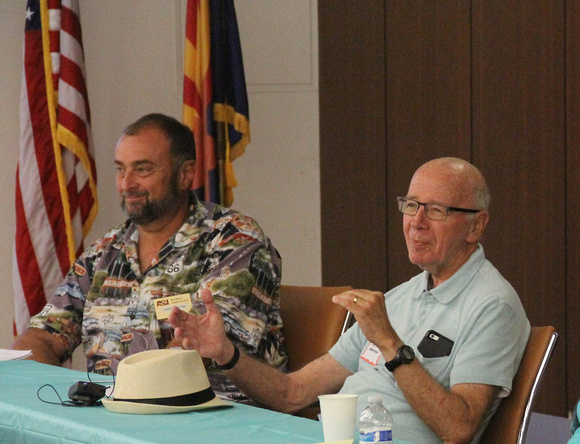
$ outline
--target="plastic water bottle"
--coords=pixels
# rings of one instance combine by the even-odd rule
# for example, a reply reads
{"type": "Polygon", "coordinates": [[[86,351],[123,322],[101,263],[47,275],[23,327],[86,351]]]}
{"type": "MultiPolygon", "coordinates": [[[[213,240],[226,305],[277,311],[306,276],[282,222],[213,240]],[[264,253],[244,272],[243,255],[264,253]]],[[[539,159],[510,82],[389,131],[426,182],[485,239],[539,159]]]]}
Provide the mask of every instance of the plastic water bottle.
{"type": "Polygon", "coordinates": [[[382,396],[378,395],[373,395],[368,397],[369,406],[362,412],[359,421],[359,443],[392,444],[392,416],[382,403],[382,396]]]}

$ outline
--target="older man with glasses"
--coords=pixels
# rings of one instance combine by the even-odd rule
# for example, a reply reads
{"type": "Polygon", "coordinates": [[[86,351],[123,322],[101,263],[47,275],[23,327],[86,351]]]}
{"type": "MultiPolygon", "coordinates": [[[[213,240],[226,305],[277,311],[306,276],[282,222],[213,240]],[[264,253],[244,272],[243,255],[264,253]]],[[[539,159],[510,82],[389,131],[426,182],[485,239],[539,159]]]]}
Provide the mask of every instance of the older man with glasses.
{"type": "Polygon", "coordinates": [[[384,295],[380,291],[354,290],[334,296],[333,300],[353,313],[358,322],[342,336],[329,353],[291,374],[286,374],[261,364],[237,350],[225,335],[221,318],[210,293],[201,295],[209,311],[200,318],[175,309],[170,318],[185,347],[198,349],[201,354],[229,367],[228,376],[251,397],[269,407],[287,412],[296,411],[316,401],[318,395],[337,392],[359,394],[358,411],[366,407],[368,395],[381,394],[387,407],[393,415],[393,434],[395,438],[417,443],[477,442],[499,403],[509,392],[529,335],[530,326],[518,296],[512,287],[485,258],[480,241],[489,220],[488,208],[490,199],[486,183],[480,171],[468,162],[455,158],[441,158],[426,163],[417,170],[412,179],[406,196],[397,198],[399,209],[403,214],[403,228],[410,261],[422,269],[422,273],[384,295]]]}

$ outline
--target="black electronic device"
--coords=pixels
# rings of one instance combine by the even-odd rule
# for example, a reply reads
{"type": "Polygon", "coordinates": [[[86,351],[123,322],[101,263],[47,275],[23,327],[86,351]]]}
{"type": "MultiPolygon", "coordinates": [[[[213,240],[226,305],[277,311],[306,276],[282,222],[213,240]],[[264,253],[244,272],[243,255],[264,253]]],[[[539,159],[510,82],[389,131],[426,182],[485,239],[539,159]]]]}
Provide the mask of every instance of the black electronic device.
{"type": "Polygon", "coordinates": [[[451,352],[454,342],[448,338],[439,333],[434,330],[429,330],[424,337],[417,349],[426,358],[435,358],[449,356],[451,352]]]}
{"type": "Polygon", "coordinates": [[[106,387],[102,385],[90,382],[78,381],[69,388],[68,393],[69,398],[73,401],[90,404],[95,403],[105,396],[106,392],[106,387]]]}

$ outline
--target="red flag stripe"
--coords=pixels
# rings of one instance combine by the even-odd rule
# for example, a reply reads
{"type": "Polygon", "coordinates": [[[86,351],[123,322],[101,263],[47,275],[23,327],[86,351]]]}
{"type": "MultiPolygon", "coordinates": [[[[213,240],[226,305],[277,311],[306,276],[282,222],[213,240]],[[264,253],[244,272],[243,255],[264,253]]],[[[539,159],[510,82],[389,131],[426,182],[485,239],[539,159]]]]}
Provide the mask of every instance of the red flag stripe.
{"type": "MultiPolygon", "coordinates": [[[[83,104],[88,103],[87,94],[87,89],[85,83],[84,74],[76,63],[65,56],[61,53],[60,62],[60,73],[59,79],[61,83],[65,83],[71,87],[75,92],[81,96],[82,102],[81,102],[75,106],[82,107],[82,115],[84,116],[84,120],[88,120],[88,116],[85,116],[86,112],[86,108],[83,104]]],[[[59,90],[62,90],[62,85],[59,85],[59,90]]]]}
{"type": "Polygon", "coordinates": [[[59,108],[59,124],[76,135],[85,145],[88,145],[88,132],[89,130],[86,126],[85,121],[81,119],[78,115],[72,111],[61,105],[59,108]]]}
{"type": "Polygon", "coordinates": [[[63,2],[61,9],[61,30],[73,36],[82,48],[82,37],[81,26],[79,18],[80,18],[78,9],[75,11],[70,8],[75,6],[70,2],[63,2]]]}
{"type": "Polygon", "coordinates": [[[199,91],[196,86],[195,82],[191,79],[185,75],[184,80],[184,104],[192,107],[199,111],[202,100],[199,91]]]}

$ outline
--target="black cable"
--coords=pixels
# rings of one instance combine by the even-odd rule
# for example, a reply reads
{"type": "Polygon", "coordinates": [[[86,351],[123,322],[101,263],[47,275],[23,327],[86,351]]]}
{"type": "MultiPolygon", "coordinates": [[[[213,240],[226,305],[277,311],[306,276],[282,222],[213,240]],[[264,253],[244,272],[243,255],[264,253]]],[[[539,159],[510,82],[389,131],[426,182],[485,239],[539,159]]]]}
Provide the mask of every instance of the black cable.
{"type": "Polygon", "coordinates": [[[37,398],[41,401],[50,404],[55,405],[59,405],[67,407],[84,407],[97,406],[102,404],[100,400],[85,402],[75,400],[71,400],[63,401],[54,386],[50,384],[45,384],[37,390],[37,398]],[[48,401],[44,399],[40,396],[40,392],[44,387],[49,387],[53,389],[54,392],[58,398],[60,402],[56,402],[48,401]]]}
{"type": "MultiPolygon", "coordinates": [[[[59,405],[67,407],[84,407],[99,406],[103,404],[99,399],[95,399],[87,401],[83,401],[76,399],[71,399],[64,402],[61,397],[58,393],[54,386],[50,384],[43,384],[37,391],[37,398],[41,401],[50,404],[55,405],[59,405]],[[54,402],[45,400],[41,397],[40,392],[44,387],[50,387],[54,391],[60,402],[54,402]]],[[[111,395],[114,391],[115,383],[115,374],[113,370],[109,366],[113,379],[113,383],[112,388],[111,395]]],[[[99,385],[101,384],[94,383],[91,379],[90,373],[87,368],[87,378],[91,384],[99,385]]],[[[106,389],[111,388],[111,386],[100,386],[106,389]]],[[[110,398],[110,394],[105,397],[110,398]]]]}

